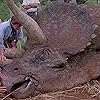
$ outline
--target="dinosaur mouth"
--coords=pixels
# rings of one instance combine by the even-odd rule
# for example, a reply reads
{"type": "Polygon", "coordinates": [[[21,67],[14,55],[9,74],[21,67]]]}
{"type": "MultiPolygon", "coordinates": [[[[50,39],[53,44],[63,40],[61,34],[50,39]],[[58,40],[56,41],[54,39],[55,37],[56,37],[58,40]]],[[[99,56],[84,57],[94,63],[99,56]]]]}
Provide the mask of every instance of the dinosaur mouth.
{"type": "Polygon", "coordinates": [[[11,93],[13,91],[17,92],[18,91],[24,91],[28,89],[31,85],[33,83],[33,79],[32,78],[28,76],[29,77],[26,77],[23,81],[15,83],[12,87],[11,89],[11,93]]]}

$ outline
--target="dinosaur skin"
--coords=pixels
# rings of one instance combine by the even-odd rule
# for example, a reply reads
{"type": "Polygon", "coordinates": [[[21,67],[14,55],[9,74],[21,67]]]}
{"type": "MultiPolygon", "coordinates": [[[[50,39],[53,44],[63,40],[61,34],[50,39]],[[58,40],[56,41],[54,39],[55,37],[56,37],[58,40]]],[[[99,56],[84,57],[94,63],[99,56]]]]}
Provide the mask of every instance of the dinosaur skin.
{"type": "MultiPolygon", "coordinates": [[[[40,26],[48,41],[44,44],[43,45],[37,44],[36,45],[32,44],[28,44],[31,41],[28,41],[28,42],[25,48],[27,48],[22,58],[18,58],[16,59],[11,63],[3,66],[1,73],[6,77],[4,79],[2,76],[2,83],[7,87],[8,93],[16,89],[16,88],[20,88],[17,91],[12,94],[13,97],[18,98],[25,98],[31,96],[35,96],[42,93],[53,92],[55,91],[69,89],[78,85],[86,82],[96,78],[100,76],[100,57],[99,46],[95,45],[99,43],[98,42],[94,42],[95,47],[91,45],[91,46],[87,47],[87,43],[92,40],[91,36],[94,32],[95,29],[93,27],[94,23],[98,25],[99,28],[99,22],[96,23],[93,18],[97,18],[97,20],[100,20],[96,17],[98,17],[96,13],[94,13],[94,17],[89,16],[87,12],[89,12],[92,8],[92,7],[87,5],[88,9],[85,13],[80,7],[79,7],[67,4],[60,4],[58,5],[62,7],[66,13],[67,11],[66,16],[71,20],[64,19],[64,21],[58,23],[57,21],[58,21],[62,19],[63,20],[61,16],[58,20],[58,18],[60,16],[55,13],[58,11],[63,11],[63,10],[60,10],[61,8],[59,8],[57,3],[57,5],[51,7],[46,10],[39,12],[40,19],[37,19],[37,22],[40,26]],[[51,15],[51,13],[47,14],[48,16],[45,15],[45,11],[47,13],[50,11],[54,11],[51,15]],[[63,23],[70,26],[65,27],[61,26],[62,24],[63,23]],[[58,24],[60,29],[56,30],[55,28],[57,27],[58,24]],[[66,32],[69,38],[65,38],[66,32]],[[77,25],[74,21],[75,17],[76,18],[77,25]],[[81,17],[77,15],[81,14],[82,14],[81,17]],[[84,49],[86,50],[81,51],[79,50],[84,49]],[[69,43],[67,44],[68,41],[70,41],[70,45],[69,43]],[[51,18],[53,19],[51,24],[51,18]],[[70,25],[69,22],[73,22],[70,25]],[[76,25],[74,29],[73,25],[76,25]],[[52,27],[47,27],[50,25],[52,27]],[[65,8],[67,7],[68,8],[67,10],[65,8]],[[70,9],[72,9],[69,11],[68,9],[70,9]],[[86,19],[84,18],[86,15],[86,19]],[[80,38],[82,38],[82,42],[81,40],[80,38]],[[57,19],[56,18],[55,16],[57,16],[57,19]],[[57,24],[55,24],[56,21],[57,24]],[[55,11],[53,10],[56,9],[55,11]],[[49,16],[50,18],[47,17],[49,16]],[[64,33],[63,35],[61,34],[64,33]],[[78,38],[76,37],[79,36],[78,38]]],[[[94,5],[93,6],[94,8],[98,9],[98,12],[100,8],[94,5]]],[[[61,13],[63,17],[66,17],[62,13],[64,12],[59,12],[61,13]]],[[[98,32],[97,36],[98,35],[95,39],[99,36],[99,29],[98,32]]]]}
{"type": "Polygon", "coordinates": [[[92,46],[91,44],[90,48],[95,49],[99,49],[100,47],[100,43],[99,45],[100,41],[99,37],[100,35],[100,15],[99,11],[100,7],[97,5],[89,4],[88,3],[86,8],[93,22],[93,23],[98,25],[97,29],[95,30],[95,34],[98,36],[92,40],[92,46]]]}
{"type": "MultiPolygon", "coordinates": [[[[14,62],[11,64],[4,67],[2,71],[3,75],[7,76],[3,80],[4,85],[7,86],[8,91],[10,91],[14,84],[24,81],[26,77],[30,77],[32,79],[32,83],[29,87],[25,88],[25,84],[23,84],[19,90],[14,94],[12,95],[18,98],[24,98],[30,96],[34,96],[40,93],[44,93],[52,91],[62,90],[69,89],[80,84],[82,84],[90,80],[99,76],[100,74],[99,65],[100,67],[100,54],[99,52],[95,52],[93,51],[89,53],[84,53],[81,55],[77,55],[76,57],[72,57],[72,58],[64,62],[61,58],[56,52],[52,51],[50,52],[54,54],[53,55],[50,59],[49,55],[48,58],[45,53],[44,53],[44,57],[46,57],[45,63],[43,63],[42,58],[38,58],[38,54],[39,55],[42,53],[36,53],[36,51],[35,51],[31,50],[33,51],[29,54],[31,55],[27,54],[22,59],[18,59],[14,62]],[[33,56],[37,56],[37,59],[34,59],[35,57],[33,56]],[[35,60],[35,62],[33,61],[35,60]]],[[[46,48],[42,51],[41,49],[41,52],[45,52],[44,51],[46,52],[46,48]]],[[[43,55],[40,56],[43,57],[43,55]]],[[[40,52],[40,50],[38,51],[40,52]]],[[[14,89],[16,88],[12,88],[14,89]]]]}

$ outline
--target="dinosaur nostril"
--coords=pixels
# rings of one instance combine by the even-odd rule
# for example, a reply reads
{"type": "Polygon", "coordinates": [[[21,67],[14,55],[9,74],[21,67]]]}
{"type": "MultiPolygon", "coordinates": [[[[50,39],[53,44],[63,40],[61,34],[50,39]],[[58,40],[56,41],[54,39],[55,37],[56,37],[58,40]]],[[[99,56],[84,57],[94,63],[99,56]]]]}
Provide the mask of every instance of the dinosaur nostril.
{"type": "Polygon", "coordinates": [[[14,70],[13,68],[14,72],[18,71],[18,68],[14,68],[14,70]]]}

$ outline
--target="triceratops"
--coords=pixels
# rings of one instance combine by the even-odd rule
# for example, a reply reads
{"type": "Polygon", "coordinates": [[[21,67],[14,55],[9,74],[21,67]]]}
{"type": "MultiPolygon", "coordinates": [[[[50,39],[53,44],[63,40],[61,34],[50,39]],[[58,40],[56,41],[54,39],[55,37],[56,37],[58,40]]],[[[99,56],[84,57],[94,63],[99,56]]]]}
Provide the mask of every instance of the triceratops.
{"type": "Polygon", "coordinates": [[[13,62],[10,63],[3,66],[2,67],[1,73],[2,73],[4,77],[2,77],[2,84],[7,87],[7,91],[8,93],[12,91],[16,90],[12,95],[13,97],[18,98],[25,98],[31,96],[35,96],[42,93],[53,92],[55,91],[68,89],[96,78],[100,76],[100,21],[100,7],[96,5],[77,5],[64,3],[60,4],[59,3],[50,5],[41,11],[39,11],[37,17],[36,21],[35,21],[26,14],[19,9],[13,2],[12,0],[6,0],[9,7],[18,20],[19,20],[24,27],[27,32],[27,35],[28,39],[26,43],[23,48],[25,49],[25,52],[22,57],[18,58],[15,58],[13,62]]]}

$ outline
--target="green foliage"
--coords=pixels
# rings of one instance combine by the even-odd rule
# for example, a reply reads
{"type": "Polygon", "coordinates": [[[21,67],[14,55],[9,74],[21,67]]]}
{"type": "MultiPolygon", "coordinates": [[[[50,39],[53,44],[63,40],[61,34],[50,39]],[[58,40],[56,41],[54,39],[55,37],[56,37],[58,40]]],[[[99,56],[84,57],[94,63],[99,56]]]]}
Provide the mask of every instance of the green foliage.
{"type": "Polygon", "coordinates": [[[6,7],[6,3],[5,0],[0,0],[0,19],[4,20],[8,20],[6,19],[10,18],[10,13],[7,6],[6,7]]]}
{"type": "Polygon", "coordinates": [[[47,5],[47,0],[43,0],[40,2],[42,10],[44,7],[45,9],[46,3],[47,5]]]}
{"type": "Polygon", "coordinates": [[[100,0],[89,0],[86,2],[93,3],[100,4],[100,0]]]}
{"type": "MultiPolygon", "coordinates": [[[[7,6],[6,3],[6,1],[4,0],[0,0],[0,19],[2,19],[4,21],[9,19],[10,17],[10,11],[7,6]]],[[[17,5],[18,7],[20,5],[18,1],[19,0],[14,0],[14,1],[17,5]]]]}
{"type": "MultiPolygon", "coordinates": [[[[47,3],[48,0],[42,0],[40,1],[41,7],[42,9],[46,7],[47,3]]],[[[53,3],[57,1],[58,0],[51,0],[52,3],[53,1],[53,3]]]]}
{"type": "MultiPolygon", "coordinates": [[[[7,6],[6,7],[6,3],[5,0],[0,0],[0,19],[5,20],[9,19],[10,17],[10,12],[7,6]]],[[[41,2],[41,7],[42,9],[46,7],[47,3],[47,0],[40,0],[41,2]]],[[[86,1],[90,3],[100,3],[100,0],[88,0],[86,1]]],[[[19,6],[20,6],[19,0],[14,0],[15,3],[19,6]]],[[[81,3],[85,1],[87,0],[85,0],[77,0],[81,3]]],[[[50,0],[53,2],[59,1],[57,0],[50,0]]]]}

